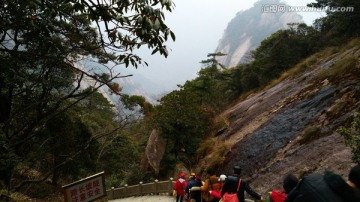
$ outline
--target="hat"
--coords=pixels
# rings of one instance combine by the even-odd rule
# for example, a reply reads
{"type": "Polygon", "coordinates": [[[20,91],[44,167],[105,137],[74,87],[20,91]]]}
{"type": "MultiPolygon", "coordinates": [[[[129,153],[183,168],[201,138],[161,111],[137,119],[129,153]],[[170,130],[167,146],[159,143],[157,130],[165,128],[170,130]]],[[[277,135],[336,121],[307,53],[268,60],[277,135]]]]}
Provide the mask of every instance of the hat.
{"type": "Polygon", "coordinates": [[[207,168],[207,174],[212,175],[216,174],[215,173],[215,171],[212,167],[208,167],[210,168],[207,168]]]}
{"type": "Polygon", "coordinates": [[[234,166],[233,169],[234,169],[234,173],[238,175],[242,174],[241,173],[241,168],[238,166],[234,166]]]}
{"type": "Polygon", "coordinates": [[[283,187],[285,191],[285,193],[289,193],[292,189],[296,187],[299,181],[297,177],[292,174],[290,174],[286,176],[283,180],[283,187]]]}
{"type": "Polygon", "coordinates": [[[355,166],[350,170],[348,178],[348,180],[355,184],[356,186],[356,187],[360,188],[360,164],[359,164],[355,166]]]}
{"type": "Polygon", "coordinates": [[[225,181],[226,177],[227,179],[226,175],[223,174],[219,176],[221,177],[218,178],[218,181],[225,181]]]}
{"type": "Polygon", "coordinates": [[[195,179],[195,181],[200,182],[201,180],[201,176],[196,176],[195,179]]]}
{"type": "Polygon", "coordinates": [[[194,173],[192,173],[189,175],[195,177],[197,175],[194,173]]]}
{"type": "Polygon", "coordinates": [[[185,178],[186,176],[186,174],[182,172],[181,174],[180,172],[180,178],[185,178]]]}

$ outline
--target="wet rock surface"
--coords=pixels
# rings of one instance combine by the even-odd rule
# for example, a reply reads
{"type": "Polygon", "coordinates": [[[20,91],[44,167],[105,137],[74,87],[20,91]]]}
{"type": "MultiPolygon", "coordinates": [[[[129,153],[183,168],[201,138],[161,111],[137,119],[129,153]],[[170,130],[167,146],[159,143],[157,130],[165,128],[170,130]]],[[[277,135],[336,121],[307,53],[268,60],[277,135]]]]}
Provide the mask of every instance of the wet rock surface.
{"type": "MultiPolygon", "coordinates": [[[[304,130],[305,127],[315,121],[323,111],[333,103],[336,98],[331,96],[334,94],[334,89],[330,88],[324,88],[323,90],[308,100],[304,101],[300,101],[291,105],[287,106],[273,114],[271,118],[250,135],[248,135],[239,142],[234,145],[231,153],[229,156],[233,163],[241,166],[244,173],[253,174],[253,167],[263,167],[265,163],[271,159],[279,149],[283,147],[291,140],[304,130]]],[[[224,168],[228,171],[232,169],[233,165],[229,165],[224,168]]]]}
{"type": "Polygon", "coordinates": [[[324,79],[319,80],[318,76],[322,70],[332,68],[337,62],[350,55],[359,58],[359,47],[341,54],[335,54],[317,63],[315,67],[295,78],[289,78],[262,92],[254,93],[227,110],[222,116],[227,118],[230,124],[218,138],[222,141],[229,141],[233,143],[230,151],[225,158],[224,164],[219,170],[223,173],[232,174],[232,167],[239,164],[242,168],[243,178],[248,180],[253,188],[261,193],[265,193],[273,188],[282,189],[282,177],[290,172],[300,177],[313,172],[321,172],[328,170],[341,174],[345,179],[352,164],[350,148],[345,146],[343,137],[336,133],[337,128],[349,122],[356,108],[360,107],[360,82],[358,76],[344,75],[339,75],[339,81],[324,79]]]}

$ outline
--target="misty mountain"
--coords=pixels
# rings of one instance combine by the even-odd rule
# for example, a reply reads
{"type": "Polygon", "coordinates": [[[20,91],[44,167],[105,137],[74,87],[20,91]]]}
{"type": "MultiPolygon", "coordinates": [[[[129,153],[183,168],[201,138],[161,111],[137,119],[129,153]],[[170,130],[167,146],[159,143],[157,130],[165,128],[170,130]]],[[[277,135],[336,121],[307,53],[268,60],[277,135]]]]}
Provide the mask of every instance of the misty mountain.
{"type": "MultiPolygon", "coordinates": [[[[162,92],[161,88],[162,89],[166,89],[166,88],[148,78],[144,75],[136,73],[135,69],[132,75],[132,76],[120,79],[118,79],[118,83],[123,87],[123,93],[131,95],[140,95],[145,97],[147,101],[151,102],[152,103],[156,103],[157,101],[161,96],[163,94],[168,93],[166,92],[162,92]]],[[[124,72],[127,72],[128,69],[125,69],[124,72]]]]}
{"type": "MultiPolygon", "coordinates": [[[[221,39],[220,40],[215,52],[221,52],[227,54],[226,56],[217,57],[218,62],[227,67],[233,67],[240,63],[247,62],[250,58],[250,52],[260,45],[261,41],[275,32],[281,29],[285,29],[288,27],[287,23],[302,22],[302,16],[294,12],[265,12],[268,5],[287,5],[277,0],[262,0],[255,3],[253,7],[247,10],[238,12],[237,14],[228,24],[221,39]]],[[[133,95],[140,95],[145,97],[149,102],[154,103],[163,95],[171,91],[168,86],[150,78],[133,68],[120,68],[121,75],[131,75],[133,76],[123,78],[116,81],[122,86],[122,93],[133,95]]],[[[111,99],[114,103],[118,103],[118,96],[110,95],[104,95],[111,99]]],[[[89,68],[93,68],[96,64],[88,63],[89,68]]],[[[103,90],[103,92],[108,92],[107,90],[103,90]]]]}
{"type": "MultiPolygon", "coordinates": [[[[120,73],[120,78],[113,81],[119,83],[122,89],[121,93],[131,95],[139,95],[145,97],[148,102],[152,103],[156,103],[162,93],[166,93],[161,91],[161,89],[167,89],[163,86],[162,86],[143,75],[136,72],[136,69],[126,68],[124,67],[122,68],[118,66],[114,68],[114,64],[103,65],[96,62],[91,59],[92,58],[88,58],[77,64],[78,68],[86,70],[88,72],[106,73],[111,68],[114,74],[120,73]],[[116,72],[114,69],[117,69],[116,72]]],[[[107,87],[104,86],[99,89],[99,92],[103,94],[111,103],[119,106],[119,96],[110,93],[107,87]]],[[[85,88],[90,86],[94,84],[92,79],[84,79],[82,83],[82,87],[85,88]]]]}
{"type": "Polygon", "coordinates": [[[288,27],[287,23],[296,23],[303,22],[302,16],[294,12],[276,12],[276,10],[270,10],[271,6],[275,5],[288,6],[284,3],[280,3],[280,0],[263,0],[255,3],[253,7],[247,10],[238,12],[236,16],[229,22],[215,52],[220,52],[228,55],[225,56],[217,57],[217,61],[227,67],[232,67],[242,63],[247,63],[250,59],[250,52],[260,45],[261,41],[280,29],[285,29],[288,27]]]}

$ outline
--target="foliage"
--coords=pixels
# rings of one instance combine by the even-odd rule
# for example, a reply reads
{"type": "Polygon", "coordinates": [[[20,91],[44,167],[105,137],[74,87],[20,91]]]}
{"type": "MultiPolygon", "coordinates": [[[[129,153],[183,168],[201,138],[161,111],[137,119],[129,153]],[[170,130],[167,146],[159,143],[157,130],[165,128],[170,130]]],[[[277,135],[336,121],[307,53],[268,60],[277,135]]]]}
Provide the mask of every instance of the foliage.
{"type": "Polygon", "coordinates": [[[147,102],[145,98],[142,96],[135,95],[131,96],[124,94],[121,98],[122,102],[127,109],[134,110],[138,107],[140,112],[146,115],[150,115],[151,112],[153,108],[153,106],[151,103],[147,102]]]}
{"type": "Polygon", "coordinates": [[[70,181],[78,180],[80,175],[81,176],[88,174],[80,172],[85,169],[91,172],[95,172],[95,161],[93,161],[93,157],[97,155],[99,145],[97,141],[92,141],[92,134],[89,126],[85,124],[79,114],[71,110],[58,115],[48,121],[47,122],[42,133],[37,138],[31,151],[27,157],[28,161],[36,162],[38,166],[37,170],[43,173],[48,173],[49,171],[53,171],[51,181],[54,185],[58,183],[59,179],[70,181]],[[37,160],[40,155],[46,158],[41,161],[37,160]]]}
{"type": "Polygon", "coordinates": [[[225,69],[224,65],[220,64],[216,59],[216,57],[223,56],[227,55],[226,54],[219,52],[215,53],[211,53],[206,56],[210,58],[209,59],[203,60],[199,63],[205,64],[203,65],[208,66],[219,66],[224,69],[225,69]]]}
{"type": "Polygon", "coordinates": [[[322,18],[317,19],[314,24],[317,29],[322,32],[323,37],[324,36],[323,40],[331,43],[338,40],[340,42],[348,39],[349,38],[359,36],[360,30],[360,24],[358,20],[360,17],[360,2],[356,0],[316,0],[315,3],[308,4],[308,6],[318,8],[327,8],[326,12],[327,16],[322,18]],[[335,9],[344,9],[346,8],[351,10],[345,11],[338,11],[335,9]]]}
{"type": "Polygon", "coordinates": [[[171,11],[173,7],[172,0],[128,1],[108,1],[100,2],[91,0],[87,1],[65,0],[60,1],[46,0],[42,1],[4,0],[0,5],[1,27],[0,38],[0,153],[0,186],[10,191],[19,190],[23,185],[49,180],[56,184],[58,179],[67,180],[77,179],[94,172],[99,166],[99,160],[112,139],[117,136],[121,116],[115,114],[113,106],[104,98],[95,92],[100,88],[106,87],[114,93],[121,94],[121,86],[113,81],[117,78],[127,77],[114,72],[115,67],[109,68],[109,62],[120,65],[137,67],[143,60],[132,52],[144,46],[165,56],[169,54],[165,44],[170,36],[175,41],[175,35],[164,23],[164,11],[171,11]],[[80,65],[86,61],[92,60],[97,63],[99,68],[91,69],[80,65]],[[44,173],[31,176],[27,171],[36,169],[44,173]],[[84,83],[90,84],[90,88],[84,89],[84,83]]]}
{"type": "Polygon", "coordinates": [[[360,164],[360,111],[358,111],[354,114],[354,118],[350,128],[342,127],[338,129],[338,132],[343,136],[345,140],[345,144],[351,148],[352,152],[352,158],[353,162],[360,164]]]}
{"type": "MultiPolygon", "coordinates": [[[[119,131],[118,131],[117,135],[112,137],[103,148],[101,158],[99,158],[99,169],[105,171],[112,181],[111,183],[118,183],[116,186],[121,186],[125,184],[131,184],[135,182],[135,184],[139,182],[139,180],[133,181],[134,176],[141,172],[144,172],[140,166],[139,168],[139,163],[142,159],[145,149],[148,138],[147,133],[151,130],[151,126],[145,120],[141,120],[136,123],[132,123],[125,126],[119,131]]],[[[113,184],[109,187],[116,185],[113,184]]]]}
{"type": "MultiPolygon", "coordinates": [[[[260,46],[253,52],[253,56],[254,60],[251,65],[253,74],[248,75],[247,78],[254,83],[256,79],[260,86],[263,86],[273,79],[279,76],[283,71],[288,69],[297,63],[303,58],[316,51],[321,45],[317,43],[320,36],[318,32],[314,28],[310,27],[305,24],[291,24],[290,29],[284,30],[280,30],[273,34],[269,37],[262,41],[260,46]]],[[[251,88],[258,86],[256,85],[252,85],[251,88]]]]}
{"type": "Polygon", "coordinates": [[[154,121],[155,127],[159,129],[162,135],[169,142],[167,145],[167,150],[166,154],[174,154],[176,159],[183,150],[188,156],[192,156],[195,152],[198,144],[210,131],[211,115],[201,104],[201,98],[187,90],[177,90],[179,91],[174,91],[161,98],[160,105],[155,107],[154,116],[154,121]]]}

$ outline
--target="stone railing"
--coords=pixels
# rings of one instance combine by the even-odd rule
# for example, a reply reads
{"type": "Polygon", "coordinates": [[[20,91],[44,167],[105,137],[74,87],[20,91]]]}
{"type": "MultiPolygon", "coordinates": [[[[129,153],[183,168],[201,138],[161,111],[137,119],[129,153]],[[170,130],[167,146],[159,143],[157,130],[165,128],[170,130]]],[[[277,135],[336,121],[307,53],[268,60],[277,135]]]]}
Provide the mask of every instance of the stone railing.
{"type": "Polygon", "coordinates": [[[128,186],[126,185],[123,187],[118,188],[114,188],[114,187],[106,191],[107,193],[107,199],[110,200],[121,198],[136,196],[148,195],[155,194],[153,195],[166,194],[172,194],[173,188],[173,184],[174,182],[172,178],[170,180],[166,181],[160,181],[156,180],[152,183],[147,183],[145,184],[141,182],[137,185],[128,186]]]}
{"type": "MultiPolygon", "coordinates": [[[[173,185],[175,182],[172,177],[167,181],[160,181],[156,180],[152,183],[147,183],[145,184],[141,182],[137,185],[128,186],[126,185],[123,187],[118,188],[114,188],[114,187],[108,190],[106,190],[107,194],[107,200],[112,200],[122,198],[137,196],[152,195],[159,195],[161,194],[172,195],[173,189],[173,185]]],[[[245,202],[254,202],[254,200],[249,199],[245,199],[245,202]]]]}

